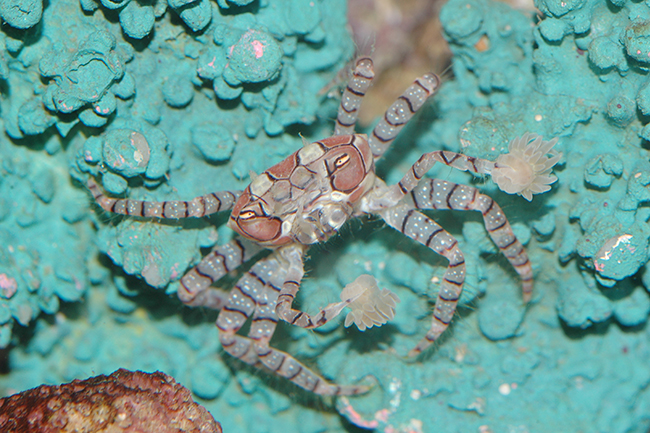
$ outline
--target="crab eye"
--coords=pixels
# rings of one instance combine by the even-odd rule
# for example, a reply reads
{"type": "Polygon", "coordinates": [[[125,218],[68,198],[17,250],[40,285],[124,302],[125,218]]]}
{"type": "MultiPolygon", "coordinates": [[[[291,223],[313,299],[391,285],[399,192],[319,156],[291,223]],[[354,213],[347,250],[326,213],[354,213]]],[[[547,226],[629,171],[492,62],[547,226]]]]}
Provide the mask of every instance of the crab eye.
{"type": "Polygon", "coordinates": [[[249,210],[245,210],[247,211],[243,211],[239,214],[239,218],[245,220],[256,217],[257,216],[254,211],[249,210]]]}
{"type": "Polygon", "coordinates": [[[335,149],[327,162],[327,166],[331,181],[332,186],[335,190],[345,192],[350,191],[358,186],[362,182],[366,175],[360,154],[353,149],[335,149]]]}
{"type": "Polygon", "coordinates": [[[350,158],[349,154],[343,154],[336,159],[334,164],[335,168],[340,168],[342,167],[349,162],[350,158]]]}

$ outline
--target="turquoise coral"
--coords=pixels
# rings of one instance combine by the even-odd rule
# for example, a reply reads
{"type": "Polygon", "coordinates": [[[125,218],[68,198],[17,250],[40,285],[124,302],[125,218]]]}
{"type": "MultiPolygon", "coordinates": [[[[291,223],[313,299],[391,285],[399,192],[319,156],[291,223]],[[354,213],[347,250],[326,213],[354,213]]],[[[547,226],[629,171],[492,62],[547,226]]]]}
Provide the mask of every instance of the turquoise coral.
{"type": "MultiPolygon", "coordinates": [[[[493,55],[491,50],[480,52],[473,46],[484,36],[491,43],[507,33],[498,34],[494,28],[496,23],[461,25],[453,11],[455,7],[484,12],[485,2],[452,2],[443,9],[442,19],[456,55],[453,68],[462,83],[468,69],[486,99],[469,101],[476,107],[473,118],[465,123],[459,135],[462,147],[473,156],[484,156],[503,149],[504,137],[514,136],[527,129],[547,135],[560,135],[560,148],[566,151],[567,170],[560,182],[565,183],[569,195],[556,194],[546,199],[549,206],[569,207],[568,218],[561,223],[561,229],[574,233],[574,229],[566,226],[572,221],[579,222],[582,233],[577,237],[565,237],[560,256],[565,263],[570,253],[580,257],[579,266],[593,269],[594,273],[582,272],[584,285],[591,286],[584,275],[593,275],[601,288],[613,286],[616,282],[635,275],[648,261],[645,210],[638,207],[644,200],[644,187],[637,187],[645,175],[643,142],[634,135],[642,134],[643,118],[637,118],[636,109],[645,110],[645,82],[635,61],[647,62],[639,56],[644,50],[645,29],[643,22],[649,11],[645,5],[624,2],[617,6],[624,8],[618,13],[607,12],[605,2],[538,2],[537,6],[547,15],[530,34],[536,40],[538,49],[527,54],[531,46],[523,34],[514,39],[516,49],[493,55]],[[520,72],[505,80],[511,84],[528,75],[528,82],[537,84],[521,90],[511,85],[507,90],[495,85],[493,81],[496,74],[506,73],[516,67],[520,72]],[[510,55],[512,60],[496,73],[489,62],[510,55]],[[514,96],[510,104],[502,104],[503,89],[514,96]],[[526,97],[526,110],[522,112],[516,105],[526,97]],[[526,57],[515,63],[513,59],[522,54],[526,57]],[[583,166],[581,176],[575,176],[583,166]],[[520,123],[512,122],[515,115],[520,123]],[[455,17],[446,19],[447,13],[455,17]]],[[[594,321],[579,321],[581,327],[607,319],[609,315],[597,314],[584,313],[594,321]]],[[[562,299],[572,299],[571,291],[564,292],[566,285],[556,280],[562,299]]],[[[571,275],[576,266],[569,266],[562,271],[571,275]]],[[[561,317],[565,317],[565,308],[557,307],[561,317]]],[[[503,26],[510,32],[514,21],[503,26]]],[[[471,20],[472,13],[464,15],[464,21],[471,20]]],[[[549,247],[553,240],[545,239],[549,247]]],[[[605,295],[601,302],[609,303],[605,295]]]]}
{"type": "MultiPolygon", "coordinates": [[[[403,400],[411,389],[458,410],[472,410],[484,416],[482,425],[497,430],[507,428],[496,420],[492,402],[512,403],[510,381],[534,393],[556,393],[542,381],[565,374],[563,367],[539,362],[544,343],[529,335],[544,324],[553,344],[564,347],[556,330],[561,323],[568,327],[587,328],[610,320],[607,336],[599,343],[611,348],[620,332],[612,320],[624,327],[638,326],[648,321],[648,286],[639,285],[640,278],[647,280],[648,245],[646,200],[649,151],[644,133],[648,109],[645,70],[647,59],[645,20],[650,19],[650,10],[645,3],[619,2],[613,7],[606,2],[537,1],[537,6],[546,16],[534,27],[532,18],[509,10],[507,6],[485,1],[461,0],[448,2],[440,13],[444,31],[454,54],[453,69],[457,80],[446,84],[436,99],[440,118],[417,141],[418,149],[445,148],[457,151],[456,138],[465,154],[493,159],[506,152],[508,140],[530,130],[547,137],[558,135],[565,168],[555,172],[560,180],[527,211],[520,203],[518,219],[529,223],[537,234],[528,246],[536,271],[536,304],[524,315],[513,303],[516,292],[503,284],[505,275],[481,269],[484,265],[479,257],[477,273],[486,289],[486,298],[478,304],[478,324],[484,336],[495,340],[517,336],[516,340],[504,340],[502,348],[517,346],[528,360],[516,361],[520,356],[506,355],[500,373],[492,371],[489,376],[506,384],[503,400],[477,377],[472,362],[464,366],[467,351],[489,357],[494,351],[478,349],[481,345],[458,325],[453,338],[456,354],[439,347],[441,354],[432,359],[441,366],[447,357],[453,361],[448,367],[458,374],[447,398],[439,398],[439,385],[423,383],[392,365],[392,372],[350,367],[352,371],[366,370],[377,376],[383,389],[404,389],[397,394],[363,398],[350,403],[384,428],[407,425],[408,418],[430,406],[411,401],[396,408],[394,404],[400,392],[403,400]],[[560,320],[540,317],[539,310],[554,307],[560,320]],[[458,384],[472,381],[473,390],[458,384]]],[[[608,404],[580,396],[568,406],[583,407],[571,417],[566,412],[555,421],[546,418],[544,428],[631,431],[650,422],[643,412],[650,400],[646,392],[638,402],[589,420],[581,416],[585,408],[608,404]]],[[[607,382],[605,370],[568,373],[595,386],[623,386],[640,393],[644,383],[627,376],[607,382]]],[[[476,249],[487,245],[476,224],[465,222],[462,234],[476,249]]],[[[632,345],[640,345],[636,356],[642,360],[647,352],[646,333],[630,331],[623,353],[632,345]]],[[[436,425],[456,426],[457,416],[436,411],[436,425]]],[[[507,417],[511,423],[530,426],[517,412],[522,408],[510,406],[507,417]]],[[[461,177],[442,169],[429,174],[460,182],[461,177]]],[[[648,369],[639,362],[633,362],[643,378],[648,377],[648,369]]],[[[623,361],[608,350],[612,367],[623,361]]],[[[537,412],[557,413],[555,408],[537,406],[537,412]]],[[[464,429],[478,428],[478,424],[467,424],[464,429]]],[[[503,206],[508,199],[495,196],[503,206]]],[[[381,361],[364,359],[362,365],[381,361]]]]}
{"type": "MultiPolygon", "coordinates": [[[[63,0],[55,2],[23,2],[23,17],[0,13],[12,29],[0,32],[0,103],[4,135],[0,140],[0,347],[10,347],[10,374],[2,377],[2,393],[107,372],[121,367],[163,370],[188,386],[222,422],[226,431],[310,432],[347,430],[337,414],[296,403],[278,383],[222,360],[211,312],[183,310],[171,296],[184,269],[199,259],[201,249],[230,238],[220,219],[168,225],[125,219],[109,220],[88,210],[89,197],[81,185],[89,174],[100,174],[107,190],[134,198],[187,199],[210,191],[244,186],[251,171],[259,173],[301,146],[300,131],[310,140],[330,135],[337,101],[317,96],[352,55],[353,46],[345,30],[345,1],[218,0],[163,1],[63,0]],[[43,28],[40,40],[15,30],[38,24],[43,28]],[[160,290],[147,289],[132,274],[160,290]],[[69,22],[67,32],[54,24],[69,22]]],[[[546,421],[546,430],[639,431],[649,425],[648,315],[650,310],[648,259],[650,92],[647,77],[650,9],[644,1],[537,1],[541,19],[486,0],[450,0],[441,13],[443,28],[454,54],[454,80],[446,82],[427,112],[382,168],[393,183],[424,152],[443,148],[493,160],[507,152],[509,140],[526,132],[561,137],[557,146],[565,154],[551,190],[529,202],[500,193],[492,183],[436,167],[429,175],[461,183],[475,183],[502,204],[520,238],[526,241],[537,276],[533,305],[524,309],[513,276],[494,257],[495,250],[475,216],[436,214],[457,235],[468,264],[467,287],[460,303],[466,305],[449,336],[425,358],[407,365],[402,358],[430,323],[430,310],[445,263],[372,222],[344,230],[342,237],[311,253],[311,271],[302,291],[302,308],[310,312],[337,299],[340,290],[362,273],[370,274],[401,298],[393,321],[363,334],[334,322],[313,334],[284,328],[284,344],[336,382],[351,383],[371,375],[378,384],[369,395],[349,400],[350,407],[383,430],[448,427],[449,431],[477,431],[483,424],[498,432],[514,425],[534,426],[530,408],[546,421]]],[[[342,414],[351,408],[338,401],[342,414]]]]}
{"type": "Polygon", "coordinates": [[[39,23],[42,17],[43,11],[43,0],[13,0],[15,1],[5,0],[0,3],[0,15],[5,22],[17,29],[28,29],[39,23]]]}
{"type": "Polygon", "coordinates": [[[49,110],[64,113],[70,113],[78,110],[88,104],[92,104],[95,114],[106,117],[115,110],[115,102],[112,95],[107,92],[113,82],[121,80],[124,74],[124,63],[131,59],[131,54],[126,50],[116,50],[116,40],[113,35],[105,31],[98,31],[90,35],[69,58],[61,54],[66,51],[63,45],[55,44],[41,59],[39,63],[40,74],[46,77],[52,77],[54,82],[46,91],[43,103],[49,110]]]}

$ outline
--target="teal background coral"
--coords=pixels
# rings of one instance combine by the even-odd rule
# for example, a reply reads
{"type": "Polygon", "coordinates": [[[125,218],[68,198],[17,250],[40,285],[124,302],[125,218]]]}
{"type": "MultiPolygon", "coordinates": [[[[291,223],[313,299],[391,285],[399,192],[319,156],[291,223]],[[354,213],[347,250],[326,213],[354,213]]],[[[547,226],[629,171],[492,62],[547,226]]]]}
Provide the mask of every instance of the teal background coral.
{"type": "Polygon", "coordinates": [[[157,222],[104,215],[92,204],[84,185],[88,176],[96,176],[111,194],[151,200],[186,199],[215,190],[243,188],[251,172],[261,172],[302,146],[302,137],[310,141],[330,135],[338,103],[336,92],[321,94],[354,55],[354,45],[346,29],[346,3],[342,0],[151,0],[66,0],[50,1],[0,1],[3,26],[0,36],[0,298],[0,347],[6,348],[8,373],[0,376],[0,393],[7,394],[45,383],[58,383],[123,368],[163,371],[191,389],[227,431],[268,432],[356,431],[347,420],[386,432],[559,431],[646,432],[650,426],[650,339],[649,252],[650,118],[650,8],[644,1],[537,1],[542,18],[487,0],[450,0],[441,11],[443,30],[453,52],[453,76],[405,132],[377,170],[389,182],[396,182],[422,153],[442,148],[492,160],[507,150],[508,141],[528,131],[560,139],[557,149],[564,153],[552,191],[528,201],[501,193],[491,181],[437,166],[429,176],[478,186],[501,204],[519,238],[527,245],[537,280],[532,305],[522,306],[519,283],[484,231],[479,214],[434,213],[436,220],[458,238],[469,268],[461,309],[450,331],[434,349],[415,362],[404,357],[429,327],[431,308],[446,262],[374,220],[353,221],[329,244],[312,248],[299,304],[309,312],[336,300],[342,288],[362,273],[370,273],[402,299],[392,323],[361,333],[336,321],[312,333],[281,325],[273,342],[341,384],[372,378],[376,385],[370,394],[333,402],[314,398],[279,379],[251,369],[225,355],[219,347],[213,312],[186,308],[174,297],[179,278],[208,248],[231,238],[223,216],[194,221],[157,222]]]}

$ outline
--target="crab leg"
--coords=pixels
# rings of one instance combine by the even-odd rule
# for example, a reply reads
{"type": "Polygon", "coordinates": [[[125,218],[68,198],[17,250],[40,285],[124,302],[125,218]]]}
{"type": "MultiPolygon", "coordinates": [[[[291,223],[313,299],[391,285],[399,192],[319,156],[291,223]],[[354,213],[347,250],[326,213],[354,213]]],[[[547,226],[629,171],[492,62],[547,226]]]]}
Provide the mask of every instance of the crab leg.
{"type": "Polygon", "coordinates": [[[371,213],[397,205],[401,199],[411,192],[417,186],[428,171],[438,162],[462,171],[468,171],[478,174],[490,174],[495,165],[493,161],[486,160],[448,151],[434,151],[422,155],[397,184],[387,187],[377,189],[364,198],[365,203],[361,206],[364,212],[371,213]]]}
{"type": "Polygon", "coordinates": [[[428,73],[415,80],[413,84],[406,89],[388,109],[369,137],[368,142],[374,157],[376,160],[382,156],[405,125],[424,104],[428,98],[436,92],[440,85],[440,78],[436,75],[432,73],[428,73]]]}
{"type": "Polygon", "coordinates": [[[373,61],[367,57],[362,57],[357,59],[355,68],[345,90],[343,92],[341,99],[341,103],[339,108],[334,132],[333,136],[353,134],[355,125],[358,117],[358,110],[361,104],[362,99],[370,86],[374,77],[373,61]]]}
{"type": "Polygon", "coordinates": [[[456,310],[457,304],[461,294],[465,278],[465,262],[464,257],[458,246],[458,241],[435,222],[423,214],[417,211],[407,204],[400,205],[379,213],[387,224],[414,240],[424,245],[448,259],[449,264],[441,282],[433,313],[433,319],[431,327],[424,338],[408,354],[412,357],[418,355],[433,343],[448,327],[456,310]]]}
{"type": "Polygon", "coordinates": [[[279,318],[293,325],[308,329],[313,329],[324,325],[331,320],[339,315],[342,310],[348,305],[353,302],[356,298],[348,299],[342,302],[332,303],[328,305],[313,317],[307,313],[292,308],[292,304],[298,291],[304,274],[303,257],[304,252],[302,248],[292,247],[288,247],[279,252],[288,264],[288,271],[277,301],[276,312],[279,318]]]}
{"type": "Polygon", "coordinates": [[[409,201],[416,209],[437,209],[470,210],[481,211],[485,227],[493,241],[511,264],[519,275],[522,283],[522,295],[524,302],[528,303],[532,297],[533,283],[533,277],[532,268],[526,250],[516,237],[503,211],[493,199],[486,195],[481,194],[476,188],[436,179],[427,179],[412,190],[409,201]]]}
{"type": "Polygon", "coordinates": [[[194,217],[201,217],[222,211],[231,210],[241,193],[240,191],[229,191],[215,192],[197,197],[189,201],[165,201],[159,202],[114,198],[106,196],[94,179],[90,178],[86,183],[98,205],[108,212],[125,215],[171,219],[194,217]]]}
{"type": "Polygon", "coordinates": [[[278,319],[275,310],[276,301],[280,290],[277,285],[285,278],[283,263],[274,256],[270,256],[254,265],[239,281],[233,289],[216,322],[218,328],[221,344],[228,353],[251,365],[261,364],[280,376],[288,379],[298,386],[320,395],[352,395],[367,392],[368,386],[340,386],[330,383],[288,354],[270,346],[269,342],[276,328],[278,319]],[[252,315],[252,323],[247,337],[235,334],[252,315]]]}
{"type": "MultiPolygon", "coordinates": [[[[223,306],[228,295],[225,291],[210,287],[210,285],[257,254],[262,248],[246,240],[236,239],[224,245],[217,246],[194,267],[181,278],[178,296],[183,303],[190,306],[203,306],[218,310],[223,306]]],[[[200,217],[223,210],[231,209],[239,193],[225,192],[214,193],[196,198],[189,202],[172,201],[158,202],[148,202],[137,200],[112,198],[105,195],[94,179],[89,178],[87,185],[98,205],[108,212],[145,217],[175,218],[190,217],[200,217]],[[184,209],[184,215],[178,214],[184,209]]]]}
{"type": "Polygon", "coordinates": [[[215,246],[212,251],[208,254],[195,266],[191,269],[181,278],[178,296],[183,303],[189,306],[200,306],[220,310],[226,302],[229,293],[209,286],[230,272],[249,260],[264,248],[244,239],[234,239],[224,245],[215,246]]]}

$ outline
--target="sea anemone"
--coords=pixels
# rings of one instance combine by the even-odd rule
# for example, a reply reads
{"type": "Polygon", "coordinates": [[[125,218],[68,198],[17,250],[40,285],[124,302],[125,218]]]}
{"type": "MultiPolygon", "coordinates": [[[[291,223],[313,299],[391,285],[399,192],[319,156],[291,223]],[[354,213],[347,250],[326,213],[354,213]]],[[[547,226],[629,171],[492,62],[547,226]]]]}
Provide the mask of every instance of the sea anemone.
{"type": "Polygon", "coordinates": [[[347,285],[340,294],[343,301],[347,300],[354,299],[348,306],[351,311],[347,314],[344,326],[348,327],[354,322],[360,331],[376,326],[380,326],[394,318],[396,304],[400,302],[398,296],[387,289],[379,289],[377,282],[371,275],[364,274],[360,276],[353,282],[347,285]]]}
{"type": "Polygon", "coordinates": [[[552,149],[558,141],[558,137],[548,141],[543,141],[541,136],[533,133],[526,133],[522,137],[513,139],[509,144],[509,153],[500,155],[497,159],[491,173],[493,179],[500,189],[510,194],[519,194],[529,201],[533,200],[531,195],[542,193],[550,190],[550,185],[556,181],[557,177],[551,174],[552,168],[560,159],[562,154],[552,149]]]}

